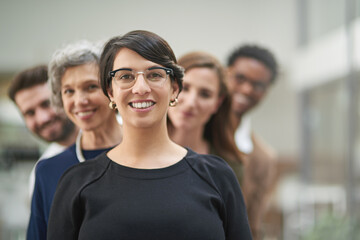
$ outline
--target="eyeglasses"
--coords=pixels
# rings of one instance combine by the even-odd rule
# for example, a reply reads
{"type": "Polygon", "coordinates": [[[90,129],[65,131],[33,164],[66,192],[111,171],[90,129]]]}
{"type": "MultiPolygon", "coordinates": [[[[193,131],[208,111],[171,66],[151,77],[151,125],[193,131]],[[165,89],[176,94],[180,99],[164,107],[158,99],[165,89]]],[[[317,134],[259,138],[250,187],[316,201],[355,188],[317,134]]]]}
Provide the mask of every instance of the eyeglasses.
{"type": "Polygon", "coordinates": [[[269,84],[270,83],[266,83],[251,79],[242,74],[237,74],[233,76],[233,78],[236,82],[238,84],[242,84],[246,82],[246,83],[250,84],[255,92],[260,93],[264,92],[267,88],[269,84]]]}
{"type": "Polygon", "coordinates": [[[161,67],[152,67],[148,69],[145,69],[147,70],[137,72],[129,68],[122,68],[112,71],[109,72],[109,74],[113,79],[113,80],[116,85],[117,86],[122,89],[127,89],[132,87],[135,83],[139,74],[142,74],[144,78],[147,82],[150,87],[162,87],[163,85],[166,81],[167,77],[169,74],[173,75],[173,70],[169,68],[161,67]]]}

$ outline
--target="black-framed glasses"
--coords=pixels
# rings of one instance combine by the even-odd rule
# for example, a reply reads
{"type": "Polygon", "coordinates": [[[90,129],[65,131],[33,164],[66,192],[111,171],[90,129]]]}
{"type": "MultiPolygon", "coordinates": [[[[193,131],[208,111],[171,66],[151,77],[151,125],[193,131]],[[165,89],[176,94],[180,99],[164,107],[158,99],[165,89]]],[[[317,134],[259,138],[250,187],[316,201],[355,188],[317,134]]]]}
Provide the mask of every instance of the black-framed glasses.
{"type": "Polygon", "coordinates": [[[133,87],[137,79],[138,75],[142,74],[144,78],[147,82],[150,87],[162,87],[166,81],[168,75],[173,74],[173,70],[170,68],[168,68],[156,66],[157,67],[152,67],[143,71],[141,71],[137,72],[129,68],[122,68],[112,71],[109,72],[110,77],[112,77],[115,85],[120,88],[123,89],[127,89],[133,87]]]}
{"type": "Polygon", "coordinates": [[[256,80],[251,79],[242,74],[236,74],[232,76],[234,77],[233,78],[236,82],[236,84],[240,84],[247,83],[251,85],[255,92],[261,93],[265,91],[269,85],[269,83],[267,83],[256,80]]]}

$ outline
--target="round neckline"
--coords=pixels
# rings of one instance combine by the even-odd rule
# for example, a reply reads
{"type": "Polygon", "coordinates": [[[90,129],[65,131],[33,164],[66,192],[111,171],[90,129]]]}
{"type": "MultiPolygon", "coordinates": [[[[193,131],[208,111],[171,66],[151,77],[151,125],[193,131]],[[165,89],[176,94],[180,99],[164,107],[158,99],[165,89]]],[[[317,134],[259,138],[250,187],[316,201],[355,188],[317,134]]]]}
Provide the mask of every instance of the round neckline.
{"type": "Polygon", "coordinates": [[[127,178],[144,179],[149,179],[164,178],[180,174],[188,169],[189,167],[185,159],[193,153],[188,149],[186,148],[187,152],[185,156],[181,160],[169,166],[161,168],[148,169],[138,168],[134,168],[119,164],[108,157],[107,154],[104,154],[106,159],[109,163],[109,169],[116,174],[127,178]]]}
{"type": "Polygon", "coordinates": [[[82,130],[80,129],[77,136],[75,143],[75,153],[77,158],[80,163],[85,161],[88,158],[84,156],[87,155],[99,152],[107,151],[113,148],[114,146],[113,147],[98,149],[88,149],[90,150],[83,149],[81,148],[81,144],[82,130]]]}

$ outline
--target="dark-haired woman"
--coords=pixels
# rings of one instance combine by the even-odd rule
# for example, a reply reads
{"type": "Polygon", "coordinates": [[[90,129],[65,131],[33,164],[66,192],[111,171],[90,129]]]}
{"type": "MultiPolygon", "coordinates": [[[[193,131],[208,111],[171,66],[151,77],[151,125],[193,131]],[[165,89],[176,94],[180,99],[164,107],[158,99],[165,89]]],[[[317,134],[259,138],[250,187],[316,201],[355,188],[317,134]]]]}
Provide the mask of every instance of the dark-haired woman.
{"type": "Polygon", "coordinates": [[[177,64],[172,50],[165,40],[150,32],[144,31],[132,31],[121,37],[112,38],[105,46],[100,62],[100,74],[102,89],[111,101],[111,105],[119,111],[123,120],[123,141],[116,147],[92,160],[81,164],[72,168],[64,174],[58,186],[50,216],[48,239],[54,240],[59,239],[137,239],[175,240],[180,239],[252,239],[242,195],[236,178],[229,166],[222,159],[208,155],[200,155],[176,144],[169,139],[167,128],[167,109],[176,105],[176,99],[182,87],[183,71],[177,64]]]}

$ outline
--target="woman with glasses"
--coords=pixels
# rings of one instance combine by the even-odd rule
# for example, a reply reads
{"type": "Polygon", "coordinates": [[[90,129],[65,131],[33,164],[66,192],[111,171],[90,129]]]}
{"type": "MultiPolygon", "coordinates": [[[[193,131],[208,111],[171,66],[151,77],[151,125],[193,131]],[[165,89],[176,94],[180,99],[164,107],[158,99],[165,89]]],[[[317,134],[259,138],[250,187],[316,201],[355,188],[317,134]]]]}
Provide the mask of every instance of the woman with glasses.
{"type": "Polygon", "coordinates": [[[251,239],[243,198],[235,176],[229,166],[221,159],[214,156],[198,154],[189,149],[181,147],[169,139],[167,128],[167,109],[176,105],[178,95],[182,88],[183,70],[177,64],[173,51],[165,40],[153,33],[145,31],[132,31],[123,36],[110,39],[105,46],[100,61],[100,81],[104,93],[111,101],[111,105],[120,112],[123,122],[123,141],[113,149],[100,155],[95,159],[73,167],[64,174],[58,186],[50,216],[49,229],[49,239],[137,239],[175,240],[180,239],[251,239]]]}
{"type": "Polygon", "coordinates": [[[190,148],[196,152],[204,154],[214,154],[219,156],[226,160],[233,169],[240,183],[242,182],[243,172],[243,164],[244,156],[238,149],[235,142],[231,126],[230,114],[231,104],[231,97],[228,91],[225,78],[225,70],[219,61],[213,56],[205,52],[191,52],[179,58],[178,64],[184,68],[185,72],[182,93],[179,95],[177,107],[169,109],[168,115],[169,117],[168,126],[170,138],[180,145],[190,148]]]}
{"type": "Polygon", "coordinates": [[[52,95],[52,102],[59,111],[64,111],[69,119],[81,130],[75,144],[71,146],[63,152],[51,158],[43,160],[37,164],[35,172],[35,184],[31,207],[31,214],[27,234],[27,240],[39,240],[47,238],[47,225],[51,207],[57,184],[61,176],[68,168],[79,163],[95,157],[101,153],[109,150],[116,145],[121,142],[122,136],[121,127],[118,123],[116,117],[116,112],[108,107],[109,102],[102,92],[99,82],[99,71],[100,47],[85,40],[69,45],[55,52],[49,64],[49,80],[51,85],[52,95]]]}

